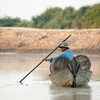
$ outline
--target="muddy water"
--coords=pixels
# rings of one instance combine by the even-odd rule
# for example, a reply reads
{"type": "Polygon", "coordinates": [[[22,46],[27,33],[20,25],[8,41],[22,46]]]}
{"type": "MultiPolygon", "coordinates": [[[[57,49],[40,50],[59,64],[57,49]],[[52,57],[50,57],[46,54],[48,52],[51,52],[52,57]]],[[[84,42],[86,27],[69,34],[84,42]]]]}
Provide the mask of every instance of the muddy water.
{"type": "Polygon", "coordinates": [[[57,86],[51,83],[51,82],[48,75],[49,75],[50,71],[49,70],[49,62],[44,62],[37,68],[28,76],[23,80],[23,85],[22,85],[18,82],[31,70],[45,57],[46,57],[47,54],[24,54],[6,53],[0,53],[0,100],[39,100],[100,100],[100,61],[100,57],[90,57],[92,64],[91,70],[93,71],[93,75],[91,80],[88,85],[83,87],[73,88],[67,87],[57,86]]]}

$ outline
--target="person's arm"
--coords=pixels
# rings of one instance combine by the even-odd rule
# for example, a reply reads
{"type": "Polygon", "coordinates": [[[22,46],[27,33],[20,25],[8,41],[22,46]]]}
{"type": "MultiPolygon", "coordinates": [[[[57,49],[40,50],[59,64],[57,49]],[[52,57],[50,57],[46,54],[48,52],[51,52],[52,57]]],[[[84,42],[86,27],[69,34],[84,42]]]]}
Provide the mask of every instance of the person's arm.
{"type": "Polygon", "coordinates": [[[46,59],[48,58],[44,58],[44,61],[50,61],[50,63],[54,60],[62,55],[62,53],[58,54],[60,55],[50,58],[46,59]]]}
{"type": "Polygon", "coordinates": [[[47,58],[49,59],[45,58],[42,60],[46,61],[50,61],[51,62],[57,58],[58,57],[54,57],[50,58],[47,58]]]}

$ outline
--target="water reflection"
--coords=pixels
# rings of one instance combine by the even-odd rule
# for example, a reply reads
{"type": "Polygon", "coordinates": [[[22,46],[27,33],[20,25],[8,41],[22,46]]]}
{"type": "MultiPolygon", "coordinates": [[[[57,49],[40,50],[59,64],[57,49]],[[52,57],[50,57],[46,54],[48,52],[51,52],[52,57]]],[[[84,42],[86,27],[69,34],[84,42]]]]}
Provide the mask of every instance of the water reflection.
{"type": "Polygon", "coordinates": [[[55,94],[52,96],[52,100],[91,100],[91,88],[88,86],[83,86],[85,87],[76,88],[64,87],[54,86],[54,85],[50,87],[52,91],[52,94],[55,94]]]}
{"type": "Polygon", "coordinates": [[[99,100],[100,98],[99,94],[100,94],[99,90],[100,86],[100,81],[99,83],[100,75],[100,57],[90,57],[92,64],[91,71],[92,69],[93,73],[92,80],[90,81],[88,86],[87,86],[76,88],[65,87],[59,86],[52,84],[48,76],[50,72],[49,69],[49,62],[44,62],[36,69],[24,80],[23,81],[23,85],[20,84],[19,81],[21,79],[32,69],[45,57],[46,57],[47,54],[31,54],[33,53],[26,54],[8,53],[1,53],[0,56],[0,98],[3,100],[22,100],[20,99],[28,100],[32,100],[34,99],[39,100],[43,99],[48,100],[99,100]]]}
{"type": "MultiPolygon", "coordinates": [[[[100,77],[100,57],[99,56],[97,57],[90,57],[91,63],[92,64],[91,69],[93,72],[93,77],[95,78],[99,77],[98,78],[100,77]]],[[[100,79],[99,79],[99,80],[100,80],[100,79]]]]}

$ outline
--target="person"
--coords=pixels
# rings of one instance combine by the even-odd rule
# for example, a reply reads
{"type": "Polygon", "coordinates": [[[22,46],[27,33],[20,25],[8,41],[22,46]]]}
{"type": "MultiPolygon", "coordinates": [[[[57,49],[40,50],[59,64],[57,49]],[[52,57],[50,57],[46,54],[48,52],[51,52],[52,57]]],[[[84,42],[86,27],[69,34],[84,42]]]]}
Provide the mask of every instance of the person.
{"type": "Polygon", "coordinates": [[[48,58],[44,58],[44,61],[48,61],[52,62],[54,60],[59,57],[65,57],[69,59],[71,61],[72,61],[74,56],[73,53],[68,46],[67,42],[62,42],[60,46],[58,47],[61,49],[61,53],[58,55],[54,57],[50,58],[46,59],[48,58]]]}

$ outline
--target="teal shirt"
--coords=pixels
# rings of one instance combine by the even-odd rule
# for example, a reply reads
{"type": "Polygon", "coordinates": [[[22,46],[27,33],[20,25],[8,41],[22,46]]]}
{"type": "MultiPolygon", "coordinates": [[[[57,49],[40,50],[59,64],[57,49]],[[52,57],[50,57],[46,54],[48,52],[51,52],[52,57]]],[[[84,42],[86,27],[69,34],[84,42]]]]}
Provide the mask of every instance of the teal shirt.
{"type": "Polygon", "coordinates": [[[67,58],[71,61],[73,59],[73,55],[72,51],[68,49],[68,50],[65,51],[60,53],[58,56],[50,58],[47,60],[51,62],[57,58],[63,56],[61,57],[66,57],[67,58]]]}

